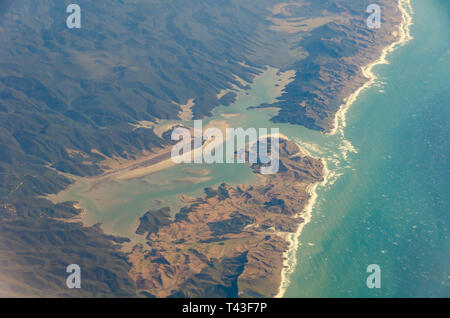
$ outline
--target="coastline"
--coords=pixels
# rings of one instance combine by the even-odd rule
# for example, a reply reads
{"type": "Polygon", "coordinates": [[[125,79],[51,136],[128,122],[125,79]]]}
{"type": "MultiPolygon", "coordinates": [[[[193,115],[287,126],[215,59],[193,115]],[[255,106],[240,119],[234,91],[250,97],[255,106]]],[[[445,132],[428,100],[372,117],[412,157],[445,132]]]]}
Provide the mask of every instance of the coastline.
{"type": "MultiPolygon", "coordinates": [[[[379,58],[372,62],[361,68],[362,73],[368,80],[353,93],[346,98],[335,115],[333,128],[325,135],[335,135],[338,131],[343,138],[344,136],[343,130],[346,126],[346,114],[349,109],[363,91],[373,86],[378,78],[373,72],[373,68],[378,65],[389,64],[387,56],[398,48],[406,44],[413,39],[410,33],[410,28],[413,23],[412,17],[413,11],[410,0],[398,0],[398,7],[402,16],[402,21],[399,25],[398,30],[398,39],[383,49],[379,58]]],[[[289,247],[287,251],[283,253],[283,267],[281,275],[281,280],[278,294],[274,297],[279,298],[283,297],[290,284],[290,276],[295,270],[297,262],[297,253],[299,246],[299,239],[305,225],[311,221],[312,215],[312,210],[317,200],[317,188],[319,185],[324,186],[327,184],[330,171],[328,169],[325,161],[323,161],[324,167],[323,171],[324,181],[311,184],[307,190],[310,197],[305,207],[298,215],[305,219],[299,226],[295,233],[289,233],[285,239],[289,242],[289,247]]]]}
{"type": "Polygon", "coordinates": [[[281,275],[281,282],[279,287],[279,291],[275,298],[282,298],[290,284],[290,276],[295,270],[297,263],[297,253],[299,246],[299,239],[304,227],[312,220],[312,211],[318,197],[316,189],[319,185],[323,186],[327,184],[328,182],[329,171],[325,161],[323,161],[324,167],[322,172],[324,179],[323,181],[310,184],[307,189],[309,196],[308,202],[303,210],[297,214],[297,217],[301,217],[305,220],[298,227],[296,232],[287,234],[284,238],[288,241],[289,247],[283,254],[283,267],[281,275]]]}
{"type": "Polygon", "coordinates": [[[371,87],[375,84],[378,77],[373,72],[373,68],[378,65],[389,64],[387,57],[388,54],[394,52],[397,48],[406,44],[413,39],[410,33],[410,27],[413,23],[411,14],[413,14],[413,12],[410,0],[398,0],[398,7],[402,15],[402,21],[398,28],[398,40],[392,43],[383,49],[379,58],[372,62],[361,68],[362,73],[368,80],[353,93],[345,99],[343,104],[340,107],[338,111],[335,115],[333,128],[326,134],[330,135],[334,135],[339,131],[343,137],[343,130],[346,125],[346,114],[349,109],[363,91],[371,87]]]}

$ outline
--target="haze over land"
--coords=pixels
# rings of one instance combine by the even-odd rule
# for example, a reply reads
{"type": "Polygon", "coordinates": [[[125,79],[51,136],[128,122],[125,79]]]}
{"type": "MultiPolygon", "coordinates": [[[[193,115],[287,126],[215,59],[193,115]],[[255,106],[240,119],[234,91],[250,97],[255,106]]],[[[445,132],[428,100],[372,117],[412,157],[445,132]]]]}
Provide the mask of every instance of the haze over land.
{"type": "Polygon", "coordinates": [[[289,248],[295,244],[299,227],[307,218],[305,212],[316,185],[325,180],[327,171],[321,158],[314,158],[295,144],[298,140],[282,140],[281,171],[273,176],[260,176],[260,163],[232,168],[203,167],[189,169],[168,164],[172,129],[178,125],[189,126],[194,119],[203,119],[213,126],[263,125],[291,129],[286,135],[297,136],[293,131],[313,130],[322,133],[332,132],[335,127],[335,116],[343,102],[367,80],[360,68],[379,58],[383,49],[398,39],[402,15],[395,0],[377,1],[383,9],[382,29],[369,29],[366,23],[368,2],[351,0],[292,1],[260,0],[226,0],[78,1],[83,13],[82,29],[67,29],[66,24],[66,3],[55,0],[23,1],[0,5],[0,214],[0,291],[6,295],[103,297],[108,296],[213,296],[222,297],[279,295],[289,248]],[[66,265],[78,263],[83,270],[83,289],[70,291],[65,287],[66,265]],[[61,198],[71,197],[70,202],[57,202],[61,198]],[[102,218],[104,224],[94,224],[102,218]],[[191,190],[193,197],[185,196],[191,190]]]}

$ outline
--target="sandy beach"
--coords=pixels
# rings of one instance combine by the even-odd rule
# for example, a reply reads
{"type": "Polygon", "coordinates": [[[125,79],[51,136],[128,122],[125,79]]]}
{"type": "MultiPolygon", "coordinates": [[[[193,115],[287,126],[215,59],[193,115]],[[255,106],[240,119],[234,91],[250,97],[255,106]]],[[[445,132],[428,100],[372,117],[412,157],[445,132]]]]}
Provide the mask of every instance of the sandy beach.
{"type": "Polygon", "coordinates": [[[346,125],[346,113],[362,92],[376,83],[377,77],[373,72],[373,68],[378,65],[384,64],[388,64],[387,55],[399,47],[408,43],[412,38],[410,31],[410,27],[413,23],[411,15],[413,13],[411,7],[410,0],[398,0],[398,7],[402,15],[402,21],[397,32],[398,36],[398,40],[383,49],[379,58],[361,69],[362,73],[368,80],[352,94],[345,99],[345,103],[340,107],[338,112],[335,115],[333,129],[327,134],[333,135],[338,132],[343,136],[343,129],[346,125]]]}

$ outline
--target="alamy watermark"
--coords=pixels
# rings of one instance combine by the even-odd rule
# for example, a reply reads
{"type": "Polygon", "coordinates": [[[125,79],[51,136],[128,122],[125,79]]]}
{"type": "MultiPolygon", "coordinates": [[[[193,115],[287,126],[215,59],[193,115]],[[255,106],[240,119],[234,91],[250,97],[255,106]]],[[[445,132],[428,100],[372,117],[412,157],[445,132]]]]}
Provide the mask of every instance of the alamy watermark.
{"type": "Polygon", "coordinates": [[[66,18],[66,24],[69,29],[77,28],[77,29],[81,28],[81,9],[79,5],[75,4],[71,4],[67,6],[66,11],[66,12],[71,14],[66,18]]]}
{"type": "Polygon", "coordinates": [[[182,127],[178,127],[173,130],[171,137],[172,141],[178,141],[172,149],[171,155],[172,161],[177,164],[182,163],[204,163],[208,164],[217,163],[243,163],[248,162],[254,164],[261,163],[261,174],[273,174],[279,171],[279,128],[271,128],[269,133],[267,128],[259,128],[258,131],[254,128],[226,128],[225,136],[219,128],[208,128],[203,132],[203,124],[201,120],[194,120],[193,137],[190,129],[182,127]]]}
{"type": "Polygon", "coordinates": [[[367,278],[366,283],[367,287],[371,289],[376,288],[381,288],[381,269],[379,265],[375,264],[369,264],[366,269],[367,273],[371,273],[367,278]]]}
{"type": "Polygon", "coordinates": [[[76,288],[81,288],[81,269],[79,265],[75,264],[71,264],[67,266],[66,271],[66,272],[71,274],[67,276],[66,282],[66,286],[71,289],[76,288]]]}
{"type": "Polygon", "coordinates": [[[370,14],[366,21],[368,28],[373,29],[379,29],[381,26],[381,9],[379,5],[377,4],[371,4],[367,7],[366,12],[370,14]]]}

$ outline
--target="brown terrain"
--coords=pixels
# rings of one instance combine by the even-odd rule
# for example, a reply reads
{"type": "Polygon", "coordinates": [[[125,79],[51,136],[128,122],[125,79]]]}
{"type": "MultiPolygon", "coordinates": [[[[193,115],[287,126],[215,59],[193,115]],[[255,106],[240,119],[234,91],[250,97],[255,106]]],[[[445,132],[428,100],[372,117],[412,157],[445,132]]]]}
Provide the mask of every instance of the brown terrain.
{"type": "Polygon", "coordinates": [[[362,73],[361,68],[366,65],[378,59],[383,49],[398,39],[398,27],[401,21],[401,14],[398,8],[398,1],[388,0],[378,1],[381,8],[381,27],[377,29],[370,29],[366,24],[366,20],[369,14],[363,14],[367,5],[361,1],[342,1],[326,8],[318,19],[301,19],[288,11],[286,5],[275,6],[272,12],[277,14],[277,18],[269,17],[273,24],[272,29],[276,31],[298,34],[297,32],[306,31],[309,36],[302,36],[293,47],[303,52],[303,57],[288,68],[295,70],[297,75],[294,81],[287,86],[285,91],[276,104],[263,106],[276,106],[281,108],[279,114],[272,119],[276,122],[285,122],[302,125],[308,128],[328,132],[334,128],[334,118],[340,107],[344,103],[346,98],[368,80],[362,73]]]}
{"type": "MultiPolygon", "coordinates": [[[[284,253],[290,247],[283,234],[295,232],[302,221],[301,214],[310,196],[307,190],[310,185],[323,180],[323,167],[321,161],[302,154],[294,143],[284,140],[280,148],[280,172],[274,175],[261,176],[261,184],[247,187],[233,187],[223,184],[216,189],[205,189],[205,196],[200,198],[184,198],[185,205],[176,216],[175,220],[170,220],[167,208],[149,212],[141,218],[139,233],[147,233],[148,246],[137,245],[129,257],[132,267],[130,275],[136,282],[139,292],[158,297],[214,297],[259,296],[271,297],[276,295],[280,284],[284,253]]],[[[271,29],[277,32],[293,34],[308,32],[310,36],[301,36],[297,42],[299,61],[288,67],[297,73],[276,103],[261,107],[279,107],[281,112],[272,120],[304,125],[309,128],[329,132],[334,128],[334,117],[345,99],[367,81],[361,71],[362,67],[379,58],[383,49],[398,38],[398,29],[401,19],[397,1],[382,1],[382,25],[380,29],[370,30],[366,25],[366,15],[354,13],[360,11],[359,5],[352,6],[347,2],[333,6],[322,13],[323,18],[305,19],[294,14],[292,7],[301,7],[303,3],[286,3],[275,6],[272,10],[273,16],[267,19],[273,23],[271,29]]],[[[254,171],[258,175],[258,166],[254,165],[254,171]]]]}
{"type": "Polygon", "coordinates": [[[216,189],[207,188],[202,198],[184,198],[185,205],[172,220],[167,209],[151,211],[142,216],[137,231],[148,236],[148,245],[137,245],[129,256],[119,251],[120,239],[102,234],[101,228],[57,221],[62,218],[69,219],[81,212],[70,202],[55,204],[42,198],[67,188],[71,182],[66,174],[84,177],[122,174],[150,166],[163,169],[169,157],[166,138],[155,129],[146,129],[142,122],[208,117],[215,106],[232,103],[233,92],[224,95],[223,91],[247,85],[266,64],[296,74],[276,103],[261,107],[277,107],[279,112],[272,121],[295,124],[326,132],[333,130],[335,115],[343,101],[367,80],[361,72],[361,67],[377,59],[382,49],[397,39],[397,31],[401,16],[395,0],[378,0],[382,10],[381,29],[370,30],[366,24],[368,2],[354,0],[294,1],[282,3],[278,1],[183,2],[171,0],[143,2],[128,1],[114,7],[100,1],[87,2],[85,10],[105,15],[89,14],[91,29],[76,38],[73,31],[60,30],[57,18],[49,28],[47,18],[65,12],[63,2],[52,0],[24,11],[19,7],[5,16],[0,8],[3,34],[0,43],[11,49],[2,51],[2,73],[0,77],[3,150],[0,154],[1,189],[0,196],[0,290],[9,290],[5,295],[104,296],[134,296],[136,289],[143,295],[160,297],[173,296],[274,296],[278,291],[283,265],[283,254],[289,246],[284,234],[295,232],[302,220],[301,213],[309,197],[308,186],[323,179],[321,162],[298,151],[297,146],[288,141],[281,142],[280,172],[274,175],[259,175],[257,164],[252,167],[262,182],[249,187],[221,185],[216,189]],[[65,265],[78,261],[85,274],[82,290],[68,291],[65,286],[65,265]]]}
{"type": "Polygon", "coordinates": [[[303,221],[301,214],[309,199],[308,186],[323,180],[323,166],[321,161],[310,157],[302,153],[296,144],[286,140],[280,140],[280,171],[272,175],[263,175],[259,174],[260,164],[252,165],[253,171],[261,176],[261,181],[258,185],[232,187],[224,183],[216,189],[206,188],[204,196],[199,198],[184,198],[185,207],[181,208],[174,221],[169,221],[169,212],[167,208],[156,211],[149,211],[141,220],[138,233],[147,233],[148,246],[137,245],[129,256],[129,261],[132,265],[130,275],[136,282],[137,288],[141,293],[158,297],[199,297],[274,296],[278,293],[283,265],[283,255],[290,245],[283,237],[285,233],[294,233],[303,221]]]}

